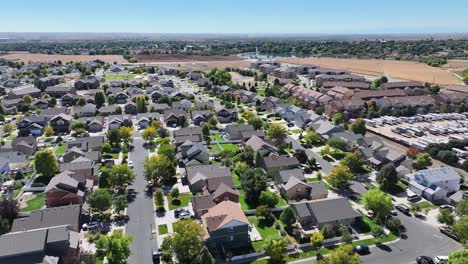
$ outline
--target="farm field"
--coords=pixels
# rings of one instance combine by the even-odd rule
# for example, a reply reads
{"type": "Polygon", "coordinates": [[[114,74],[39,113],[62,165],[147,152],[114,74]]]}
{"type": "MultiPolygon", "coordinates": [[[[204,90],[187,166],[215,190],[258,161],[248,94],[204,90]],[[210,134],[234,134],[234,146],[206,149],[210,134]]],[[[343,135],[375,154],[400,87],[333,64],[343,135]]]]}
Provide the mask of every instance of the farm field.
{"type": "Polygon", "coordinates": [[[101,60],[108,63],[115,63],[113,62],[122,63],[128,63],[122,56],[118,55],[69,55],[51,54],[53,55],[45,54],[36,54],[21,52],[16,52],[18,53],[13,52],[5,55],[0,55],[0,58],[16,61],[18,60],[26,63],[31,62],[52,62],[60,60],[64,63],[69,62],[83,62],[97,60],[101,60]]]}
{"type": "Polygon", "coordinates": [[[347,69],[355,73],[376,76],[386,75],[387,77],[404,80],[409,80],[433,83],[444,85],[451,85],[462,84],[461,80],[451,73],[441,68],[433,67],[427,65],[419,62],[401,61],[392,60],[350,59],[324,58],[310,59],[312,58],[289,58],[285,59],[281,59],[281,62],[296,64],[317,64],[324,68],[332,68],[347,69]]]}
{"type": "Polygon", "coordinates": [[[223,69],[227,67],[236,68],[247,68],[250,66],[250,62],[245,60],[241,60],[241,59],[237,57],[238,60],[214,61],[192,61],[186,62],[188,61],[170,62],[154,62],[150,65],[165,67],[175,68],[175,69],[191,71],[191,70],[208,71],[214,68],[223,69]]]}
{"type": "Polygon", "coordinates": [[[135,58],[140,62],[185,62],[208,61],[228,61],[239,60],[240,58],[236,56],[213,56],[191,55],[185,55],[179,54],[175,55],[169,54],[155,54],[151,55],[135,55],[135,58]]]}

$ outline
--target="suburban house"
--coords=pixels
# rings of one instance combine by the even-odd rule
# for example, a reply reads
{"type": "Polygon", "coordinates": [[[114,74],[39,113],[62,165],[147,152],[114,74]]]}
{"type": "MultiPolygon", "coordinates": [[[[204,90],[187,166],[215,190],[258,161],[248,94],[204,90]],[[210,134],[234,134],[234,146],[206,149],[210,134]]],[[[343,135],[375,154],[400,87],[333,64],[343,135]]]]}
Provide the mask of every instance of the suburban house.
{"type": "Polygon", "coordinates": [[[11,145],[13,151],[21,152],[22,153],[26,155],[32,155],[36,152],[37,148],[37,141],[36,137],[32,136],[29,136],[25,137],[17,137],[12,140],[11,145]]]}
{"type": "Polygon", "coordinates": [[[124,110],[125,114],[136,115],[137,113],[137,107],[135,103],[133,102],[129,102],[124,105],[124,110]]]}
{"type": "Polygon", "coordinates": [[[380,86],[381,89],[401,89],[410,88],[414,89],[415,88],[424,88],[424,84],[420,82],[410,81],[408,82],[392,82],[382,83],[380,86]]]}
{"type": "Polygon", "coordinates": [[[448,201],[448,197],[455,192],[459,191],[460,187],[460,182],[461,176],[451,167],[438,167],[436,168],[431,168],[419,171],[412,174],[406,175],[406,178],[409,182],[409,190],[421,196],[430,201],[435,202],[448,201]]]}
{"type": "Polygon", "coordinates": [[[282,118],[287,121],[290,122],[294,121],[297,117],[306,113],[307,111],[294,105],[289,105],[280,109],[279,113],[282,118]]]}
{"type": "Polygon", "coordinates": [[[76,81],[74,85],[74,87],[78,90],[84,90],[95,89],[99,88],[100,84],[100,81],[96,78],[92,76],[88,76],[88,78],[86,79],[81,79],[76,81]]]}
{"type": "Polygon", "coordinates": [[[206,146],[201,143],[196,143],[188,144],[184,144],[180,145],[180,152],[176,156],[179,162],[179,166],[184,167],[203,165],[209,165],[209,152],[206,146]]]}
{"type": "Polygon", "coordinates": [[[186,142],[187,141],[194,143],[202,142],[203,141],[203,137],[202,128],[200,127],[186,127],[178,130],[174,131],[174,143],[176,147],[177,147],[186,142]]]}
{"type": "Polygon", "coordinates": [[[75,99],[75,95],[68,93],[64,95],[61,98],[61,102],[63,106],[69,106],[73,105],[75,99]]]}
{"type": "Polygon", "coordinates": [[[230,140],[240,140],[242,137],[242,132],[251,131],[255,131],[254,127],[252,125],[244,124],[229,124],[231,125],[227,125],[225,129],[225,132],[230,140]]]}
{"type": "Polygon", "coordinates": [[[120,111],[121,113],[121,109],[119,105],[111,105],[107,106],[102,106],[102,107],[98,109],[99,115],[104,116],[114,115],[119,114],[120,111]]]}
{"type": "Polygon", "coordinates": [[[67,163],[71,162],[76,159],[80,157],[84,157],[90,160],[97,162],[100,160],[100,151],[91,150],[89,151],[84,151],[78,147],[74,146],[66,150],[66,152],[62,155],[61,160],[62,162],[67,163]]]}
{"type": "Polygon", "coordinates": [[[204,214],[211,208],[217,204],[223,201],[227,201],[228,200],[233,202],[238,203],[240,195],[238,191],[222,183],[213,193],[206,193],[194,196],[191,199],[193,210],[195,214],[195,217],[200,218],[204,214]]]}
{"type": "Polygon", "coordinates": [[[186,112],[192,107],[192,102],[186,99],[182,99],[181,101],[173,102],[172,105],[172,109],[175,109],[180,110],[186,112]]]}
{"type": "Polygon", "coordinates": [[[69,227],[69,229],[79,233],[80,227],[81,205],[71,205],[48,208],[37,210],[32,211],[28,217],[14,219],[11,229],[11,232],[24,232],[25,230],[29,230],[42,228],[46,228],[54,226],[60,226],[64,225],[69,227]]]}
{"type": "Polygon", "coordinates": [[[323,183],[324,182],[315,182],[311,183],[307,182],[302,170],[296,169],[291,170],[284,170],[279,172],[279,174],[275,178],[275,182],[279,189],[282,196],[288,200],[294,200],[299,201],[303,199],[312,200],[328,198],[328,191],[323,183]]]}
{"type": "Polygon", "coordinates": [[[21,99],[25,96],[28,95],[32,97],[33,98],[40,98],[42,93],[38,88],[34,87],[29,87],[31,88],[19,88],[13,89],[7,94],[6,98],[9,99],[21,99]]]}
{"type": "Polygon", "coordinates": [[[322,199],[300,203],[291,204],[291,208],[292,208],[297,220],[305,231],[309,230],[314,227],[321,229],[324,226],[330,229],[342,225],[348,225],[354,223],[357,218],[362,216],[352,208],[347,198],[334,198],[332,199],[322,199]]]}
{"type": "Polygon", "coordinates": [[[73,172],[80,175],[84,175],[88,180],[96,181],[96,173],[99,173],[98,172],[95,168],[95,162],[92,160],[88,159],[84,157],[80,157],[68,163],[61,163],[59,167],[60,172],[69,171],[73,172]]]}
{"type": "Polygon", "coordinates": [[[90,190],[93,186],[93,181],[87,179],[83,176],[69,171],[65,171],[53,177],[47,186],[45,190],[45,195],[46,199],[47,207],[52,207],[63,206],[73,204],[83,204],[85,197],[86,192],[90,190]]]}
{"type": "Polygon", "coordinates": [[[79,120],[84,122],[87,126],[88,133],[89,132],[94,133],[101,132],[103,128],[103,126],[104,120],[102,116],[97,116],[93,117],[85,117],[79,118],[79,120]]]}
{"type": "Polygon", "coordinates": [[[222,167],[218,165],[202,165],[200,166],[193,166],[185,168],[185,175],[190,187],[190,189],[193,194],[202,193],[206,191],[210,193],[214,192],[222,183],[232,188],[234,187],[233,183],[230,169],[226,167],[222,167]]]}
{"type": "Polygon", "coordinates": [[[136,119],[137,123],[140,128],[143,129],[147,127],[151,124],[151,122],[155,120],[159,121],[160,115],[157,113],[138,113],[136,119]]]}
{"type": "Polygon", "coordinates": [[[85,104],[87,105],[81,106],[77,106],[73,107],[73,113],[77,115],[79,116],[77,117],[90,117],[95,116],[97,112],[97,108],[95,104],[89,103],[85,104]]]}
{"type": "Polygon", "coordinates": [[[297,168],[300,163],[299,162],[296,157],[292,157],[281,155],[282,156],[275,155],[271,155],[273,156],[263,157],[260,162],[260,167],[266,172],[268,176],[273,177],[277,175],[280,171],[284,170],[297,168]]]}
{"type": "Polygon", "coordinates": [[[258,137],[255,134],[251,137],[245,142],[245,146],[250,146],[254,151],[255,152],[259,152],[262,157],[268,156],[272,154],[276,154],[276,148],[272,145],[266,142],[262,139],[258,137]]]}
{"type": "Polygon", "coordinates": [[[117,104],[123,104],[127,103],[129,97],[126,93],[122,91],[123,92],[120,92],[112,96],[114,98],[114,102],[117,104]]]}
{"type": "Polygon", "coordinates": [[[108,116],[107,121],[108,119],[107,124],[109,129],[118,129],[122,126],[128,126],[128,127],[132,126],[132,117],[129,115],[110,115],[112,116],[108,116]]]}
{"type": "Polygon", "coordinates": [[[60,114],[56,116],[55,116],[50,119],[49,124],[53,129],[56,134],[69,133],[71,124],[73,119],[72,116],[65,114],[60,114]]]}
{"type": "Polygon", "coordinates": [[[195,110],[191,112],[192,121],[194,125],[199,126],[203,125],[201,124],[205,122],[206,122],[213,116],[213,112],[210,110],[195,110]]]}
{"type": "Polygon", "coordinates": [[[168,127],[176,127],[181,126],[185,118],[186,121],[187,116],[186,112],[176,109],[172,109],[168,110],[165,110],[164,113],[164,121],[168,127]]]}
{"type": "Polygon", "coordinates": [[[22,118],[18,121],[17,122],[18,136],[27,136],[31,135],[36,136],[41,136],[43,133],[44,129],[47,125],[47,117],[42,115],[30,115],[32,116],[27,116],[22,118]]]}
{"type": "Polygon", "coordinates": [[[231,248],[240,247],[248,245],[250,241],[249,234],[249,227],[250,223],[241,208],[239,204],[231,201],[224,201],[211,208],[204,214],[201,216],[201,220],[206,232],[205,239],[208,246],[213,249],[220,249],[227,250],[231,248]]]}
{"type": "Polygon", "coordinates": [[[71,86],[50,86],[52,87],[47,87],[45,90],[46,93],[52,97],[57,98],[61,98],[67,94],[75,94],[76,92],[75,88],[71,86]]]}
{"type": "Polygon", "coordinates": [[[220,123],[230,123],[237,120],[238,116],[237,109],[228,109],[222,106],[219,106],[215,108],[216,117],[220,123]]]}

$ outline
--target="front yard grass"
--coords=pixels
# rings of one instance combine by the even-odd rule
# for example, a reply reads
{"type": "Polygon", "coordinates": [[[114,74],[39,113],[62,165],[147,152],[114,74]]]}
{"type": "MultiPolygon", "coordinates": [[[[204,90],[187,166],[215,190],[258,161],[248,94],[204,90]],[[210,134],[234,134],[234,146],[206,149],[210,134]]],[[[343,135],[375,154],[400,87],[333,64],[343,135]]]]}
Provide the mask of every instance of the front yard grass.
{"type": "Polygon", "coordinates": [[[255,251],[257,251],[263,249],[269,240],[279,238],[280,236],[279,230],[275,229],[274,224],[272,226],[268,227],[263,226],[259,226],[259,222],[257,217],[255,216],[249,216],[248,218],[250,223],[256,227],[262,238],[262,240],[258,241],[252,242],[252,245],[255,251]]]}
{"type": "Polygon", "coordinates": [[[166,224],[161,224],[163,225],[158,225],[158,233],[159,235],[163,235],[168,233],[168,228],[166,224]]]}
{"type": "Polygon", "coordinates": [[[213,134],[215,135],[211,135],[211,140],[214,141],[224,141],[224,138],[219,134],[213,134]]]}
{"type": "Polygon", "coordinates": [[[33,211],[34,210],[41,209],[45,204],[45,194],[43,193],[38,193],[40,194],[35,195],[35,197],[27,201],[27,206],[23,208],[20,209],[20,211],[25,212],[33,211]]]}
{"type": "Polygon", "coordinates": [[[60,145],[62,146],[58,146],[55,150],[55,153],[58,155],[63,154],[65,151],[65,147],[64,145],[60,145]]]}
{"type": "Polygon", "coordinates": [[[192,194],[190,193],[180,193],[178,199],[180,200],[180,204],[173,204],[172,202],[172,198],[169,194],[167,197],[168,198],[169,210],[175,210],[175,209],[188,206],[190,200],[192,196],[192,194]]]}
{"type": "Polygon", "coordinates": [[[212,145],[211,146],[211,150],[215,152],[220,152],[224,150],[232,152],[236,152],[238,149],[238,148],[237,144],[214,144],[212,145]]]}

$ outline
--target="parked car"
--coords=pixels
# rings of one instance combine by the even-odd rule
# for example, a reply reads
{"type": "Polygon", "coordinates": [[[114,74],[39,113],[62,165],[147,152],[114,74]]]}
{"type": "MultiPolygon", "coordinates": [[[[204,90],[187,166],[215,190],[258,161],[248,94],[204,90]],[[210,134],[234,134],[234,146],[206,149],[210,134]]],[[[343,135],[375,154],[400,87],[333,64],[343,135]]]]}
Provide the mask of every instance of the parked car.
{"type": "Polygon", "coordinates": [[[179,217],[179,219],[187,219],[192,218],[192,214],[187,210],[182,210],[184,211],[180,212],[179,217]]]}
{"type": "Polygon", "coordinates": [[[447,262],[448,260],[448,256],[436,256],[434,259],[435,263],[438,264],[442,264],[447,262]]]}
{"type": "Polygon", "coordinates": [[[414,201],[420,198],[420,196],[416,194],[412,193],[408,193],[407,196],[407,200],[411,202],[412,201],[414,201]]]}
{"type": "Polygon", "coordinates": [[[370,253],[369,248],[369,247],[363,244],[358,244],[360,245],[357,245],[353,247],[353,251],[359,254],[368,254],[370,253]]]}
{"type": "Polygon", "coordinates": [[[153,263],[160,263],[160,258],[162,254],[162,251],[161,250],[157,248],[153,248],[152,251],[152,257],[153,263]]]}
{"type": "Polygon", "coordinates": [[[435,264],[431,257],[425,256],[418,256],[416,259],[417,264],[435,264]]]}
{"type": "Polygon", "coordinates": [[[460,239],[456,233],[455,235],[455,233],[451,227],[445,226],[441,226],[443,227],[439,227],[440,232],[457,241],[461,240],[460,239]]]}
{"type": "Polygon", "coordinates": [[[182,211],[182,209],[178,208],[180,209],[175,209],[174,212],[174,216],[177,220],[178,219],[180,214],[182,211]]]}
{"type": "Polygon", "coordinates": [[[395,210],[391,210],[389,215],[392,216],[396,216],[397,215],[397,211],[395,210]]]}
{"type": "Polygon", "coordinates": [[[294,124],[293,123],[289,123],[288,122],[287,127],[294,127],[294,124]]]}
{"type": "Polygon", "coordinates": [[[410,208],[407,206],[403,204],[399,204],[395,206],[396,209],[403,213],[407,215],[409,215],[410,211],[410,208]]]}
{"type": "Polygon", "coordinates": [[[453,211],[454,209],[454,207],[450,205],[442,205],[441,204],[440,209],[446,209],[450,211],[453,211]]]}
{"type": "Polygon", "coordinates": [[[127,165],[131,168],[133,168],[134,167],[133,162],[134,161],[128,160],[127,161],[127,165]]]}

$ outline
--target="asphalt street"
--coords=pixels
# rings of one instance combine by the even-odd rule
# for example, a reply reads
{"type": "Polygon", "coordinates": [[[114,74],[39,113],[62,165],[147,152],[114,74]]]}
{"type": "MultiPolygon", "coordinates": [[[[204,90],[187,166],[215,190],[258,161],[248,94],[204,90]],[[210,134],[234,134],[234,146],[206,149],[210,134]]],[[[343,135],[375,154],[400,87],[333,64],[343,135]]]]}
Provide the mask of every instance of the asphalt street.
{"type": "Polygon", "coordinates": [[[144,140],[135,134],[134,144],[135,148],[130,154],[130,160],[132,160],[134,164],[134,170],[136,174],[136,178],[133,184],[128,188],[129,193],[133,193],[133,201],[130,202],[127,209],[127,213],[130,219],[125,229],[126,233],[133,236],[133,242],[130,247],[132,253],[127,262],[128,263],[148,264],[152,263],[152,247],[158,248],[156,235],[151,233],[155,226],[154,209],[151,196],[147,196],[145,192],[146,184],[143,173],[143,163],[147,155],[147,151],[143,146],[144,140]]]}
{"type": "MultiPolygon", "coordinates": [[[[439,230],[429,225],[422,222],[416,218],[404,215],[398,212],[398,217],[406,229],[406,236],[395,242],[384,245],[380,247],[370,247],[370,254],[362,256],[361,257],[363,263],[394,264],[401,264],[416,263],[415,258],[422,255],[428,256],[434,258],[435,256],[446,255],[455,250],[462,248],[462,245],[450,238],[440,233],[439,230]]],[[[311,263],[311,259],[296,261],[295,264],[307,264],[311,263]]]]}

